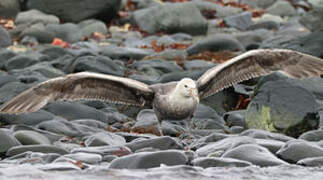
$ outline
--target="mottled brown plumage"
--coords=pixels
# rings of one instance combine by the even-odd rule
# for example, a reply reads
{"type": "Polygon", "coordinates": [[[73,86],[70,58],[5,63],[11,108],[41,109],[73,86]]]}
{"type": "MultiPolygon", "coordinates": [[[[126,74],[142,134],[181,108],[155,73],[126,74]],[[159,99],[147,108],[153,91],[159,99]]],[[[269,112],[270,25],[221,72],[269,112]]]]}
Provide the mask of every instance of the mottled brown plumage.
{"type": "Polygon", "coordinates": [[[149,85],[131,79],[95,73],[83,72],[56,78],[46,81],[23,92],[2,106],[1,113],[16,114],[36,111],[45,105],[49,102],[59,100],[77,100],[81,99],[92,100],[99,100],[128,105],[143,106],[145,105],[153,107],[160,121],[164,119],[190,119],[193,114],[200,99],[205,98],[230,86],[248,79],[268,74],[274,71],[279,71],[292,78],[303,78],[319,76],[323,74],[323,60],[312,56],[289,50],[273,49],[275,50],[253,50],[236,57],[211,69],[206,72],[196,81],[186,78],[178,82],[172,82],[163,84],[149,85]]]}

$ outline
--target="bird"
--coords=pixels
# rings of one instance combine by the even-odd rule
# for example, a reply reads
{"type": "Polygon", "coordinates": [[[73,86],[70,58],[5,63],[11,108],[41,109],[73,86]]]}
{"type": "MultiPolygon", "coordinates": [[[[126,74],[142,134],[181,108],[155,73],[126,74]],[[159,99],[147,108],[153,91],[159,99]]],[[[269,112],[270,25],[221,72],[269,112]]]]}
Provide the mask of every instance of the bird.
{"type": "Polygon", "coordinates": [[[199,103],[199,101],[233,85],[252,78],[267,75],[273,72],[278,71],[291,78],[296,78],[300,79],[312,77],[320,77],[323,73],[323,60],[317,57],[291,50],[283,49],[257,49],[248,51],[214,67],[208,70],[196,80],[188,78],[184,78],[178,81],[148,85],[142,82],[128,78],[90,72],[81,72],[67,75],[51,79],[40,83],[24,91],[4,104],[0,109],[0,114],[17,114],[35,112],[50,102],[61,100],[73,101],[76,100],[96,100],[119,104],[143,107],[147,106],[153,109],[157,117],[159,123],[158,128],[160,135],[163,135],[160,124],[163,120],[170,119],[174,120],[181,119],[187,124],[187,128],[191,129],[191,119],[199,103]]]}

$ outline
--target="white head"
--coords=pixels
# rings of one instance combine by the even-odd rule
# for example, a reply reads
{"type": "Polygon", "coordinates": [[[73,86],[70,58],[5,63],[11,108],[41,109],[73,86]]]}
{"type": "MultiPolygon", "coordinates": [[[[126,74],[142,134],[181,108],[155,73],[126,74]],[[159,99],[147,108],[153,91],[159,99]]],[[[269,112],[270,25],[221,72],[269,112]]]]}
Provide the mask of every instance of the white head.
{"type": "Polygon", "coordinates": [[[176,87],[176,93],[181,96],[187,98],[193,98],[198,100],[198,92],[197,87],[195,81],[189,78],[185,78],[178,82],[178,83],[176,87]]]}

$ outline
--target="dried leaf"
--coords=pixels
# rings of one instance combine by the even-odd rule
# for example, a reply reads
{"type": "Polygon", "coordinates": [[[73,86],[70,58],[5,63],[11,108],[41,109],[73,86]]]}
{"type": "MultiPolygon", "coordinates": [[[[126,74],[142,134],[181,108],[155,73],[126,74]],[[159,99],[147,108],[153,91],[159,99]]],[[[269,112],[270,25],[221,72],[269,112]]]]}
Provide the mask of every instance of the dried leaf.
{"type": "Polygon", "coordinates": [[[66,42],[59,38],[54,38],[52,44],[52,45],[59,46],[65,48],[69,48],[70,46],[70,44],[66,42]]]}

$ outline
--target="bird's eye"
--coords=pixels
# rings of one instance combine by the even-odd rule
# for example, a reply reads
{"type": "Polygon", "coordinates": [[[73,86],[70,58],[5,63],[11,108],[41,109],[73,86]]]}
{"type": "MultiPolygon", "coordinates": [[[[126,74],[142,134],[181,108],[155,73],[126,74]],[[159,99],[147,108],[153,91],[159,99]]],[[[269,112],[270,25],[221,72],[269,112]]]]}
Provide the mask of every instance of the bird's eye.
{"type": "Polygon", "coordinates": [[[186,88],[189,86],[185,85],[183,86],[186,88]]]}

